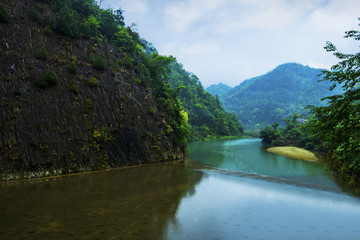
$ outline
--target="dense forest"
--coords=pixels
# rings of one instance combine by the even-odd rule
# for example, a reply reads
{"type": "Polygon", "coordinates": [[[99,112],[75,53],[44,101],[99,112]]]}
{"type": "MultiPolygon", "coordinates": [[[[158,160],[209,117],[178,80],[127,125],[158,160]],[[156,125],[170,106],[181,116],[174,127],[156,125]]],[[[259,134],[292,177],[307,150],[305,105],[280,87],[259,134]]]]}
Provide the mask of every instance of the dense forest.
{"type": "MultiPolygon", "coordinates": [[[[213,96],[206,91],[205,90],[196,75],[186,71],[181,64],[175,60],[169,64],[169,71],[166,80],[175,91],[177,96],[180,101],[183,108],[188,115],[189,130],[188,141],[201,140],[208,138],[217,138],[222,136],[239,137],[243,132],[243,128],[235,114],[228,113],[224,110],[223,106],[218,97],[213,96]]],[[[148,55],[157,54],[157,50],[153,44],[148,42],[144,39],[142,39],[146,51],[148,55]]]]}
{"type": "Polygon", "coordinates": [[[220,84],[214,84],[205,89],[208,92],[212,95],[214,96],[218,95],[216,96],[221,96],[225,94],[225,93],[231,89],[231,87],[223,83],[218,83],[220,84]]]}
{"type": "Polygon", "coordinates": [[[205,91],[198,78],[194,75],[184,70],[181,64],[177,62],[174,62],[170,64],[171,73],[169,75],[168,81],[172,87],[177,90],[179,98],[185,111],[189,114],[189,121],[191,134],[190,140],[196,140],[214,136],[239,136],[243,133],[243,129],[238,119],[235,114],[227,113],[224,109],[221,102],[218,97],[215,97],[205,91]]]}
{"type": "MultiPolygon", "coordinates": [[[[258,129],[272,123],[277,122],[281,125],[285,124],[282,120],[285,118],[290,118],[295,113],[301,114],[305,117],[310,111],[304,108],[308,105],[313,105],[322,106],[327,103],[321,101],[320,99],[329,95],[329,91],[330,83],[325,81],[319,82],[320,79],[319,74],[323,73],[321,69],[316,69],[296,63],[287,63],[277,67],[272,71],[264,75],[253,78],[245,81],[221,95],[219,99],[223,100],[225,109],[235,112],[241,123],[248,129],[258,129]]],[[[333,91],[337,93],[341,92],[341,89],[337,88],[333,91]]]]}
{"type": "MultiPolygon", "coordinates": [[[[332,93],[321,100],[328,103],[322,106],[309,106],[311,115],[308,121],[304,123],[299,122],[299,115],[294,114],[292,119],[286,119],[287,124],[285,128],[279,128],[278,122],[266,127],[261,131],[261,137],[263,142],[266,146],[273,145],[295,145],[315,150],[324,157],[336,177],[344,188],[360,196],[360,105],[359,107],[360,93],[359,83],[360,81],[360,52],[350,54],[339,52],[334,44],[328,42],[325,49],[339,59],[339,63],[333,66],[330,71],[327,70],[322,73],[323,81],[330,82],[332,93]],[[338,88],[342,88],[343,92],[334,91],[338,88]]],[[[345,32],[345,38],[349,38],[358,41],[360,40],[360,31],[354,30],[345,32]]]]}

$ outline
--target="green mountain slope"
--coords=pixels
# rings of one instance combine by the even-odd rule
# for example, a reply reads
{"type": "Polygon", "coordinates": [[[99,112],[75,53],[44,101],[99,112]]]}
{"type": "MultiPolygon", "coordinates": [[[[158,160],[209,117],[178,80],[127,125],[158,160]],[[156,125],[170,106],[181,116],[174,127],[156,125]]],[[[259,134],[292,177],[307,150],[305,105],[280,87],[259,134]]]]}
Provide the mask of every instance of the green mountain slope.
{"type": "Polygon", "coordinates": [[[191,127],[190,140],[201,139],[210,135],[213,136],[238,136],[244,131],[236,116],[225,111],[219,99],[206,92],[196,76],[184,70],[181,64],[174,62],[169,65],[171,70],[171,71],[167,80],[174,89],[176,89],[178,97],[182,103],[183,107],[188,114],[189,120],[191,127]]]}
{"type": "MultiPolygon", "coordinates": [[[[319,76],[323,70],[312,68],[295,63],[288,63],[279,66],[272,71],[264,75],[247,80],[243,82],[239,85],[231,89],[221,96],[224,103],[225,108],[230,111],[234,111],[244,126],[249,129],[258,128],[276,122],[283,124],[282,119],[289,118],[295,113],[307,115],[308,110],[304,109],[307,105],[316,105],[320,106],[324,104],[320,99],[334,93],[329,91],[330,83],[323,81],[319,82],[319,76]]],[[[335,93],[339,91],[334,89],[335,93]]]]}
{"type": "Polygon", "coordinates": [[[205,90],[211,94],[211,95],[216,96],[216,95],[221,96],[229,90],[231,89],[231,87],[223,83],[218,83],[220,84],[214,84],[205,89],[205,90]]]}

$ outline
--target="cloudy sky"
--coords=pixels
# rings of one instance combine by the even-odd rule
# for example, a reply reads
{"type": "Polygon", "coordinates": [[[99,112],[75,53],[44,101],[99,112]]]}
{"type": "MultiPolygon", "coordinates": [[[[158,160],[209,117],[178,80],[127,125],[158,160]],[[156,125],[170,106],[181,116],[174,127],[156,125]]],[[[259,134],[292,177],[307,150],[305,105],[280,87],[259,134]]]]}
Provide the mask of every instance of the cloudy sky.
{"type": "Polygon", "coordinates": [[[288,62],[295,62],[318,68],[330,68],[332,64],[338,63],[337,59],[323,49],[326,41],[332,41],[341,51],[352,53],[359,51],[359,45],[356,41],[343,38],[345,30],[359,29],[360,5],[360,0],[103,0],[101,7],[116,9],[121,8],[124,12],[125,22],[127,26],[135,23],[141,36],[155,45],[161,55],[173,55],[184,67],[188,71],[198,76],[204,87],[221,82],[234,86],[247,79],[267,73],[278,65],[288,62]]]}

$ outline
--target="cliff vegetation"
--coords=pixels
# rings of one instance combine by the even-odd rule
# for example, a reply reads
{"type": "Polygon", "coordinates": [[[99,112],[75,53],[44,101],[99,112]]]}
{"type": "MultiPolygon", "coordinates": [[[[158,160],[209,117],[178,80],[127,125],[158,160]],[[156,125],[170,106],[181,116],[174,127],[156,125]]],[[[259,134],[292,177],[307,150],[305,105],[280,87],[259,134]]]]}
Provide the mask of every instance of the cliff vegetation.
{"type": "Polygon", "coordinates": [[[0,3],[0,51],[1,57],[0,76],[0,179],[9,179],[67,173],[116,167],[177,159],[183,156],[188,130],[187,113],[183,110],[175,92],[166,81],[169,65],[175,58],[171,56],[162,56],[156,53],[147,54],[138,33],[125,26],[121,10],[102,9],[92,0],[30,0],[2,1],[0,3]]]}

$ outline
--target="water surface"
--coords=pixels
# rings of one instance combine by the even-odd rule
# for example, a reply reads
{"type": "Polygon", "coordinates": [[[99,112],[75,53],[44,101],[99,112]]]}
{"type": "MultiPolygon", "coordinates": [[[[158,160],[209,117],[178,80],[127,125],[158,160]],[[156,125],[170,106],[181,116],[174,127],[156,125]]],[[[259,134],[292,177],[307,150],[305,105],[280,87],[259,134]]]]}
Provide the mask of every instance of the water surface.
{"type": "Polygon", "coordinates": [[[260,139],[238,139],[240,140],[201,142],[197,142],[189,144],[188,148],[190,159],[188,164],[202,167],[206,166],[231,172],[238,173],[242,173],[246,175],[252,174],[258,177],[261,175],[265,177],[274,177],[281,181],[285,179],[295,184],[306,184],[319,187],[330,188],[334,190],[339,190],[331,177],[331,173],[326,170],[326,166],[320,162],[311,162],[294,159],[268,152],[262,148],[260,139]]]}
{"type": "Polygon", "coordinates": [[[175,239],[339,239],[360,239],[360,201],[342,192],[336,185],[322,164],[305,162],[275,155],[262,150],[259,141],[251,139],[219,142],[195,143],[189,145],[190,158],[186,166],[170,164],[147,166],[137,168],[35,181],[0,184],[0,239],[175,239]]]}

